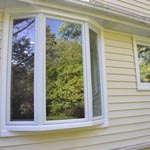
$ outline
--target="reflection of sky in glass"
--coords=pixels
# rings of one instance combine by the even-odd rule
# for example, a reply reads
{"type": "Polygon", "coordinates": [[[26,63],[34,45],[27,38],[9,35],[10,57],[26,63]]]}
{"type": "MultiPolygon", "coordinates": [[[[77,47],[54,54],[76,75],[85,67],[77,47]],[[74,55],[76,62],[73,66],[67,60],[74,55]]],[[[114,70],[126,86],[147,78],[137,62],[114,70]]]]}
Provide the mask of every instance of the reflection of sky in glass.
{"type": "MultiPolygon", "coordinates": [[[[24,49],[24,53],[28,55],[29,56],[33,54],[34,52],[35,36],[35,18],[25,18],[23,19],[15,19],[13,23],[14,24],[13,29],[13,41],[16,42],[16,41],[22,39],[20,38],[26,37],[26,39],[30,39],[30,48],[26,48],[24,49]]],[[[22,44],[24,44],[23,42],[22,44]]]]}
{"type": "Polygon", "coordinates": [[[14,36],[12,37],[15,39],[19,39],[24,36],[25,36],[30,39],[32,45],[35,41],[35,18],[29,18],[25,19],[15,19],[14,21],[13,34],[14,34],[19,31],[21,30],[23,30],[14,36]],[[27,27],[27,28],[24,27],[28,26],[27,27]],[[20,23],[17,23],[18,22],[20,23]]]}
{"type": "Polygon", "coordinates": [[[50,19],[46,19],[46,25],[49,25],[51,29],[51,33],[55,34],[56,38],[60,37],[59,36],[58,33],[60,27],[62,23],[62,21],[58,20],[50,19]]]}
{"type": "MultiPolygon", "coordinates": [[[[78,25],[79,25],[79,24],[68,22],[55,19],[53,19],[47,18],[46,21],[46,25],[50,26],[51,32],[53,34],[55,34],[57,40],[58,39],[63,35],[60,34],[59,36],[59,29],[62,27],[60,26],[67,23],[68,24],[74,24],[75,26],[78,25]]],[[[80,43],[82,43],[82,35],[78,35],[76,36],[78,43],[82,44],[80,43]]],[[[67,39],[69,40],[73,40],[76,38],[71,38],[69,35],[67,39]]],[[[75,33],[72,33],[76,30],[74,29],[75,30],[71,33],[70,30],[71,29],[68,29],[68,33],[69,31],[71,35],[72,34],[73,35],[75,33]]],[[[82,27],[80,24],[80,30],[82,33],[82,27]]]]}

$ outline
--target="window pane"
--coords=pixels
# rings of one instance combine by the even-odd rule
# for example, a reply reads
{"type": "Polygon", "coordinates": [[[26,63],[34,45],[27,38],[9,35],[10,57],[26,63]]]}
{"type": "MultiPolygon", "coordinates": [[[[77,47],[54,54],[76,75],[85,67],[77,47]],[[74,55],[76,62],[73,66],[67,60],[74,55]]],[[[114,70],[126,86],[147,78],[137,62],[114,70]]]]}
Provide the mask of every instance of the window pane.
{"type": "Polygon", "coordinates": [[[146,83],[150,83],[150,46],[138,45],[137,44],[138,56],[138,60],[140,71],[140,78],[141,82],[146,83]]]}
{"type": "Polygon", "coordinates": [[[34,48],[35,36],[34,38],[35,32],[35,18],[26,18],[24,19],[15,19],[13,22],[13,26],[12,47],[11,68],[11,104],[10,108],[11,114],[11,121],[29,121],[34,119],[34,101],[34,52],[34,48]]]}
{"type": "Polygon", "coordinates": [[[84,118],[85,114],[84,113],[84,97],[83,76],[82,53],[82,44],[81,25],[73,23],[61,21],[62,20],[47,19],[46,22],[46,114],[47,120],[54,120],[71,119],[84,118]]]}
{"type": "Polygon", "coordinates": [[[100,80],[99,63],[98,51],[97,34],[95,32],[90,29],[89,31],[90,35],[90,46],[91,62],[91,70],[92,84],[92,88],[93,104],[93,117],[101,116],[102,112],[101,108],[101,104],[100,89],[100,80]]]}

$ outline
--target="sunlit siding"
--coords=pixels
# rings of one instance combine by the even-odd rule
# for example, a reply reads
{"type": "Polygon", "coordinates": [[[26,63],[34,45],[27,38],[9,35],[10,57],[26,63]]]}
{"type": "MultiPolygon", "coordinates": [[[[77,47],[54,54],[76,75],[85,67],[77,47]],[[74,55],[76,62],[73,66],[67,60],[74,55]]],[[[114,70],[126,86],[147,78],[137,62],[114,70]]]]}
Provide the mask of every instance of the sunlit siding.
{"type": "MultiPolygon", "coordinates": [[[[148,91],[138,91],[137,89],[136,80],[135,65],[133,49],[132,42],[132,37],[130,36],[125,35],[121,34],[118,34],[114,32],[107,31],[106,33],[105,31],[105,48],[106,52],[107,78],[108,95],[109,105],[109,109],[110,125],[116,125],[127,126],[132,124],[135,127],[141,123],[146,125],[147,124],[148,126],[141,130],[139,129],[136,133],[141,131],[142,132],[147,130],[148,133],[142,136],[141,134],[137,134],[137,137],[134,139],[138,141],[137,142],[136,144],[140,144],[143,142],[137,140],[139,139],[137,138],[147,138],[147,141],[149,141],[150,125],[150,92],[148,91]]],[[[128,132],[128,134],[132,135],[132,132],[128,132]]],[[[128,139],[125,140],[128,141],[128,139]]],[[[131,141],[127,142],[128,143],[131,141]]]]}
{"type": "Polygon", "coordinates": [[[123,9],[124,10],[135,14],[138,15],[149,17],[150,11],[150,1],[148,0],[96,0],[104,4],[106,4],[111,5],[120,9],[123,9]]]}

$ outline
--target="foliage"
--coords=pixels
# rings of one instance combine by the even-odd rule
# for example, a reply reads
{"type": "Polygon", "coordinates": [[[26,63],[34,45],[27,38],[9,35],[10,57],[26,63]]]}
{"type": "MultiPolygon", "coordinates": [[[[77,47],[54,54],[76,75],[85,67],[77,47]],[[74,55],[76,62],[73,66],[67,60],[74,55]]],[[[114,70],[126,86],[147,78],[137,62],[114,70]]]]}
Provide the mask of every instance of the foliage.
{"type": "Polygon", "coordinates": [[[17,40],[13,40],[12,51],[12,67],[11,78],[12,76],[11,85],[11,118],[12,120],[16,120],[21,119],[19,120],[26,119],[33,119],[33,80],[34,72],[33,74],[34,58],[34,54],[32,50],[32,48],[30,44],[30,39],[24,36],[17,40]]]}
{"type": "MultiPolygon", "coordinates": [[[[68,119],[75,118],[84,118],[84,99],[83,78],[82,55],[82,46],[80,41],[81,35],[81,31],[80,26],[73,24],[65,24],[65,23],[61,25],[59,32],[61,38],[57,39],[55,35],[51,33],[50,26],[46,26],[46,111],[48,120],[68,119]]],[[[25,36],[23,32],[27,33],[28,27],[31,27],[33,20],[28,19],[26,20],[18,20],[15,22],[16,28],[13,36],[12,49],[12,56],[11,87],[11,120],[33,120],[34,116],[34,101],[33,103],[34,95],[34,49],[31,43],[31,39],[25,36]],[[18,24],[21,22],[21,25],[18,24]]]]}
{"type": "Polygon", "coordinates": [[[80,118],[84,117],[84,113],[83,88],[83,78],[82,57],[82,48],[81,44],[78,43],[77,40],[70,40],[62,38],[54,41],[54,37],[55,36],[50,33],[50,29],[51,28],[47,27],[47,41],[46,45],[47,49],[46,55],[47,53],[46,66],[47,74],[46,78],[47,92],[47,116],[52,116],[47,118],[55,118],[54,115],[57,118],[63,114],[69,118],[71,117],[74,118],[80,118]],[[55,44],[51,44],[52,40],[55,44]]]}
{"type": "Polygon", "coordinates": [[[82,29],[81,31],[81,25],[79,24],[77,24],[65,22],[66,23],[63,23],[59,29],[59,31],[58,31],[61,36],[62,37],[66,39],[71,39],[82,40],[80,39],[81,37],[81,33],[82,29]]]}
{"type": "Polygon", "coordinates": [[[140,68],[140,74],[141,82],[150,82],[150,47],[141,45],[138,45],[138,57],[140,62],[139,66],[140,68]]]}

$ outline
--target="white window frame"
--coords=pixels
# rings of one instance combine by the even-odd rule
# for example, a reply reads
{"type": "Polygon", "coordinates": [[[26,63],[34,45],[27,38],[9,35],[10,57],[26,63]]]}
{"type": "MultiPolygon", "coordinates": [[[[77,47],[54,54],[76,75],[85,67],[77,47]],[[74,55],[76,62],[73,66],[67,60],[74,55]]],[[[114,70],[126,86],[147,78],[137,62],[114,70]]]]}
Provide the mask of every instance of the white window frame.
{"type": "Polygon", "coordinates": [[[108,115],[107,104],[106,83],[105,60],[104,47],[104,43],[103,28],[93,20],[86,18],[77,15],[73,16],[71,14],[67,13],[62,14],[62,13],[46,10],[45,9],[38,11],[33,11],[32,7],[30,11],[25,9],[19,10],[10,10],[4,14],[3,38],[2,47],[2,61],[1,59],[2,67],[1,85],[0,118],[1,122],[0,123],[0,136],[7,136],[14,135],[13,131],[36,131],[55,130],[68,129],[82,127],[86,127],[98,125],[98,127],[104,127],[108,126],[108,115]],[[86,88],[84,96],[87,101],[85,101],[85,119],[76,119],[73,122],[69,120],[64,121],[54,121],[54,125],[51,120],[51,125],[49,125],[49,121],[46,121],[46,114],[43,110],[46,102],[39,100],[45,98],[45,89],[41,92],[38,87],[42,86],[43,88],[45,85],[45,79],[42,77],[45,76],[45,66],[45,59],[44,61],[45,54],[40,51],[41,49],[45,49],[45,40],[44,38],[41,40],[41,36],[45,37],[45,32],[43,32],[43,28],[45,28],[45,21],[46,17],[49,18],[55,18],[63,20],[67,20],[78,23],[82,24],[83,28],[82,30],[83,36],[82,34],[83,48],[83,58],[84,66],[83,64],[84,72],[84,87],[86,88]],[[35,64],[34,79],[40,82],[34,82],[36,88],[34,90],[34,96],[36,100],[34,103],[35,106],[34,111],[34,121],[26,122],[16,121],[10,122],[10,116],[9,112],[10,112],[9,104],[10,98],[6,95],[11,95],[8,93],[8,87],[10,88],[8,83],[10,74],[10,63],[11,51],[10,53],[11,45],[11,37],[9,38],[11,22],[12,22],[10,18],[25,18],[27,17],[35,17],[36,21],[35,20],[35,32],[36,36],[35,43],[37,43],[35,47],[36,51],[35,56],[35,64]],[[89,36],[89,27],[95,28],[98,34],[99,59],[100,60],[100,72],[103,72],[100,74],[101,90],[102,112],[102,117],[94,119],[93,118],[92,108],[91,79],[90,57],[89,36]],[[37,68],[36,59],[39,63],[37,68]],[[36,106],[40,106],[38,110],[36,106]],[[36,32],[37,28],[39,32],[36,32]],[[5,48],[8,51],[4,51],[5,48]],[[8,113],[2,113],[6,111],[8,113]],[[91,25],[94,24],[94,26],[91,25]],[[40,41],[42,42],[36,42],[40,41]]]}
{"type": "Polygon", "coordinates": [[[146,46],[150,46],[150,39],[145,37],[135,36],[133,36],[133,41],[134,55],[135,61],[136,73],[137,85],[137,89],[140,90],[150,90],[150,83],[142,83],[140,79],[140,70],[138,60],[138,56],[137,47],[138,43],[140,45],[146,46]]]}
{"type": "MultiPolygon", "coordinates": [[[[103,67],[101,67],[102,64],[100,60],[103,59],[101,57],[102,55],[101,50],[102,52],[101,41],[101,33],[100,29],[99,29],[94,25],[90,23],[89,24],[89,29],[90,29],[96,33],[97,35],[97,40],[98,54],[98,59],[99,67],[98,65],[100,74],[99,75],[100,81],[99,85],[100,83],[100,95],[104,94],[103,93],[102,88],[103,90],[103,85],[101,83],[102,81],[101,80],[103,79],[101,71],[102,72],[103,72],[103,68],[102,70],[103,67]]],[[[101,106],[102,110],[102,116],[98,116],[94,117],[93,115],[93,121],[100,120],[104,118],[104,106],[103,101],[101,98],[101,102],[102,108],[101,106]]],[[[93,110],[93,107],[92,108],[93,110]]]]}
{"type": "MultiPolygon", "coordinates": [[[[59,20],[68,22],[80,24],[82,27],[82,50],[83,64],[82,62],[83,66],[83,70],[84,86],[84,102],[85,114],[85,118],[77,119],[56,120],[50,121],[46,120],[46,95],[43,97],[44,101],[44,107],[43,105],[44,111],[44,123],[45,125],[52,124],[56,125],[56,124],[73,123],[80,122],[84,122],[88,121],[88,115],[87,117],[88,108],[86,100],[87,94],[87,88],[86,84],[88,80],[87,81],[86,70],[87,66],[85,65],[87,65],[86,60],[86,53],[85,48],[86,42],[84,32],[85,34],[85,23],[82,21],[71,19],[72,20],[68,19],[59,17],[57,17],[47,15],[43,17],[45,18],[43,19],[46,20],[46,18],[59,20]]],[[[46,63],[43,63],[44,69],[43,78],[44,80],[45,78],[44,83],[46,83],[46,78],[45,80],[46,73],[45,75],[46,71],[45,69],[46,67],[46,63]]],[[[46,53],[44,53],[44,57],[43,59],[45,60],[44,58],[46,58],[46,53]]],[[[46,90],[42,90],[44,91],[42,92],[46,94],[46,90]]],[[[45,29],[46,24],[45,23],[43,27],[45,29]]],[[[44,44],[46,40],[46,39],[45,37],[44,40],[44,44]]],[[[44,30],[44,35],[46,35],[45,31],[44,30]]],[[[43,89],[46,89],[46,85],[44,85],[45,88],[43,89]]],[[[44,23],[47,22],[45,21],[44,21],[44,23]]],[[[41,52],[42,54],[42,51],[41,52]]]]}
{"type": "MultiPolygon", "coordinates": [[[[10,93],[11,89],[10,90],[11,75],[11,65],[12,49],[12,36],[13,24],[13,20],[16,19],[31,18],[35,18],[35,31],[37,27],[37,16],[33,15],[25,15],[21,16],[23,15],[18,16],[18,15],[14,17],[10,17],[10,21],[9,36],[10,34],[8,41],[9,39],[8,44],[8,60],[7,69],[8,67],[7,72],[7,99],[6,97],[7,101],[7,125],[20,125],[24,124],[25,125],[29,125],[36,124],[36,121],[35,120],[31,121],[23,121],[23,123],[20,121],[10,121],[10,113],[11,113],[10,109],[11,97],[10,99],[11,93],[10,95],[11,91],[10,93]]],[[[34,67],[34,84],[35,86],[36,87],[38,82],[35,82],[36,78],[39,73],[36,75],[35,76],[35,72],[39,72],[37,70],[38,67],[34,67]]],[[[38,99],[37,95],[38,92],[36,92],[36,88],[34,88],[34,91],[32,92],[37,93],[35,94],[34,95],[34,99],[33,101],[35,105],[36,102],[37,97],[38,99]]],[[[34,62],[35,64],[37,58],[37,54],[36,52],[34,57],[35,57],[34,62]]],[[[36,113],[37,115],[35,108],[34,109],[34,115],[36,118],[36,113]]],[[[35,32],[35,38],[36,36],[36,30],[35,32]]],[[[36,50],[36,47],[35,48],[36,50]]]]}

